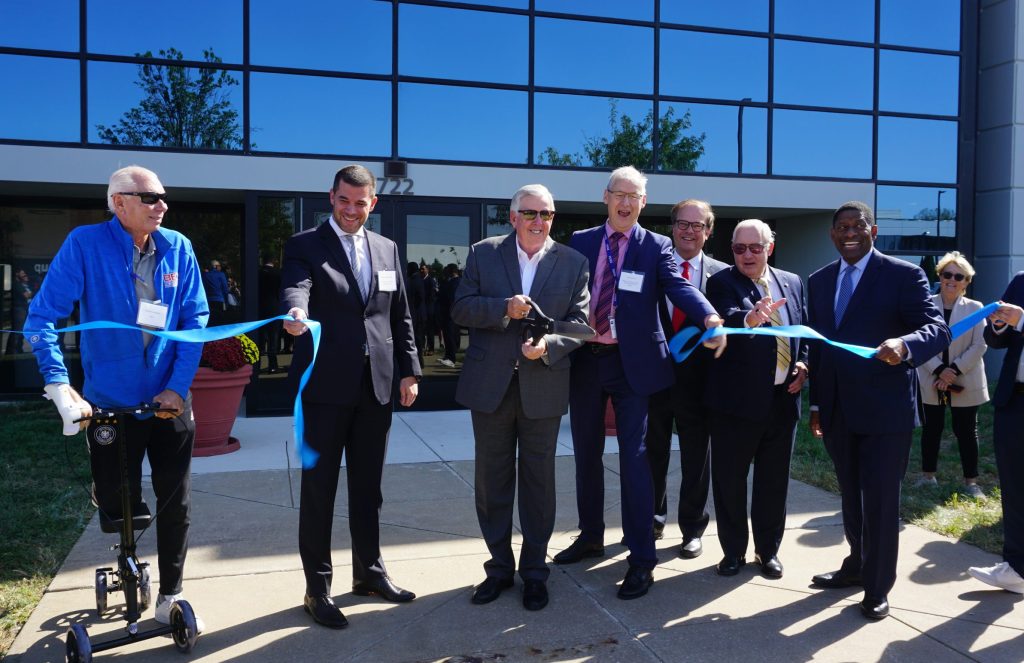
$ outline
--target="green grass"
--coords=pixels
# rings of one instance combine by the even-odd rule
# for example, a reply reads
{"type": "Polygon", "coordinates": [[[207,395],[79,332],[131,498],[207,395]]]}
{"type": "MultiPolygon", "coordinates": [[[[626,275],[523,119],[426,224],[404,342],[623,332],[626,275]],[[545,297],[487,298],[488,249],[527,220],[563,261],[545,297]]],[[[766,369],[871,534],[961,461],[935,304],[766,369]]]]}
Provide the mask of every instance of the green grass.
{"type": "Polygon", "coordinates": [[[52,404],[38,402],[0,404],[0,547],[0,659],[5,656],[13,641],[92,515],[93,510],[86,489],[90,479],[84,435],[64,439],[61,433],[61,422],[52,404]]]}

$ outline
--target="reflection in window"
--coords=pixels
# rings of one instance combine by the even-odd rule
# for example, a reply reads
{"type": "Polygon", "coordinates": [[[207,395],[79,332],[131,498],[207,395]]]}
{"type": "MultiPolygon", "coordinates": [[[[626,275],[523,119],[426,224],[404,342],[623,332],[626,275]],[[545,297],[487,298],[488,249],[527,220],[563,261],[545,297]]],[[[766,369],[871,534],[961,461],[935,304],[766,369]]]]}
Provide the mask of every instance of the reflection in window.
{"type": "Polygon", "coordinates": [[[851,178],[871,178],[872,136],[872,117],[861,115],[785,110],[775,110],[773,117],[773,174],[851,178]]]}
{"type": "Polygon", "coordinates": [[[439,270],[450,263],[456,264],[460,269],[464,267],[468,254],[470,234],[470,218],[466,216],[454,216],[431,214],[408,214],[407,219],[407,239],[406,254],[408,262],[414,262],[431,266],[432,271],[439,270]]]}
{"type": "MultiPolygon", "coordinates": [[[[534,146],[537,163],[560,166],[589,166],[612,167],[630,164],[642,169],[652,167],[651,133],[653,126],[652,102],[636,100],[573,95],[539,94],[535,95],[534,121],[535,125],[534,146]]],[[[691,155],[694,165],[699,153],[691,155]]]]}
{"type": "Polygon", "coordinates": [[[529,0],[458,0],[464,4],[469,4],[486,6],[501,7],[519,9],[529,9],[529,0]]]}
{"type": "MultiPolygon", "coordinates": [[[[209,270],[213,261],[219,262],[231,288],[243,292],[247,285],[243,280],[243,275],[253,275],[253,270],[244,270],[241,258],[242,210],[232,207],[207,205],[199,206],[186,206],[176,205],[172,202],[163,225],[185,235],[191,242],[203,273],[209,270]]],[[[233,323],[242,321],[241,307],[229,305],[224,313],[223,321],[233,323]]]]}
{"type": "Polygon", "coordinates": [[[572,14],[653,21],[654,15],[654,0],[632,0],[626,3],[619,0],[536,0],[535,7],[537,11],[558,12],[572,14]]]}
{"type": "MultiPolygon", "coordinates": [[[[745,106],[730,106],[675,103],[663,103],[660,108],[663,114],[671,110],[676,118],[686,118],[689,125],[688,133],[701,139],[701,152],[692,171],[711,172],[764,174],[766,170],[767,142],[767,109],[745,106]],[[742,138],[737,135],[740,121],[743,125],[742,138]]],[[[663,147],[660,169],[666,170],[663,147]]]]}
{"type": "Polygon", "coordinates": [[[485,206],[485,226],[483,236],[485,238],[497,236],[503,236],[513,231],[513,228],[510,222],[510,204],[503,204],[495,205],[491,204],[485,206]]]}
{"type": "Polygon", "coordinates": [[[527,159],[527,93],[515,91],[404,83],[399,85],[399,155],[403,157],[517,163],[525,163],[527,159]]]}
{"type": "Polygon", "coordinates": [[[391,3],[374,0],[305,0],[301,2],[282,2],[278,0],[250,0],[250,60],[256,65],[367,73],[390,74],[392,69],[391,3]],[[346,26],[358,26],[359,42],[358,48],[340,48],[331,30],[344,30],[346,26]]]}
{"type": "Polygon", "coordinates": [[[391,156],[391,90],[389,82],[327,77],[272,74],[253,72],[250,77],[251,141],[253,150],[360,156],[391,156]]]}
{"type": "Polygon", "coordinates": [[[529,21],[527,16],[413,5],[400,5],[400,20],[399,71],[402,75],[523,84],[528,83],[529,21]],[[438,39],[438,26],[443,26],[445,38],[438,39]]]}
{"type": "Polygon", "coordinates": [[[952,50],[960,50],[960,20],[961,2],[957,0],[881,0],[880,21],[880,43],[952,50]]]}
{"type": "Polygon", "coordinates": [[[242,0],[221,0],[217,2],[206,0],[151,0],[146,3],[144,12],[133,14],[120,2],[88,2],[87,22],[89,52],[131,56],[151,52],[155,56],[159,51],[172,49],[183,54],[186,60],[202,61],[206,52],[213,52],[226,63],[242,63],[242,0]]]}
{"type": "Polygon", "coordinates": [[[653,32],[650,28],[568,20],[537,18],[535,24],[535,85],[542,86],[650,94],[653,88],[652,72],[653,66],[653,32]],[[628,45],[629,56],[624,58],[621,49],[608,47],[613,44],[628,45]]]}
{"type": "Polygon", "coordinates": [[[882,180],[939,182],[956,182],[957,158],[957,122],[889,117],[880,117],[878,128],[878,178],[882,180]]]}
{"type": "Polygon", "coordinates": [[[956,115],[958,110],[959,90],[959,57],[899,51],[880,50],[879,96],[879,110],[942,115],[956,115]]]}
{"type": "Polygon", "coordinates": [[[0,54],[0,90],[13,91],[25,91],[40,90],[40,85],[45,85],[45,93],[31,93],[8,95],[4,103],[0,103],[0,138],[63,141],[78,141],[80,137],[80,85],[79,64],[77,60],[69,60],[0,54]]]}
{"type": "Polygon", "coordinates": [[[774,8],[775,14],[774,30],[778,34],[792,34],[855,41],[874,42],[874,12],[875,0],[846,0],[842,2],[823,2],[819,0],[775,0],[774,8]]]}
{"type": "Polygon", "coordinates": [[[747,98],[757,101],[766,101],[768,85],[768,39],[664,29],[661,33],[660,74],[660,92],[664,95],[736,100],[747,98]]]}
{"type": "Polygon", "coordinates": [[[662,0],[660,18],[661,22],[757,31],[768,31],[768,0],[733,0],[729,2],[709,2],[705,0],[676,0],[668,1],[662,0]]]}
{"type": "Polygon", "coordinates": [[[873,78],[874,62],[873,49],[781,40],[775,40],[774,84],[774,99],[778,103],[860,109],[871,109],[873,105],[873,78]]]}
{"type": "Polygon", "coordinates": [[[79,0],[50,0],[43,2],[36,0],[8,0],[0,3],[0,46],[67,51],[79,51],[79,0]]]}
{"type": "Polygon", "coordinates": [[[162,65],[89,62],[88,108],[90,141],[113,144],[231,150],[241,149],[242,143],[240,74],[223,70],[162,65]]]}
{"type": "MultiPolygon", "coordinates": [[[[878,186],[876,196],[876,218],[879,229],[875,244],[882,252],[929,251],[945,251],[955,249],[957,194],[956,188],[944,189],[929,187],[895,186],[878,186]],[[937,218],[936,209],[941,210],[937,218]]],[[[925,271],[934,281],[934,269],[925,271]]]]}

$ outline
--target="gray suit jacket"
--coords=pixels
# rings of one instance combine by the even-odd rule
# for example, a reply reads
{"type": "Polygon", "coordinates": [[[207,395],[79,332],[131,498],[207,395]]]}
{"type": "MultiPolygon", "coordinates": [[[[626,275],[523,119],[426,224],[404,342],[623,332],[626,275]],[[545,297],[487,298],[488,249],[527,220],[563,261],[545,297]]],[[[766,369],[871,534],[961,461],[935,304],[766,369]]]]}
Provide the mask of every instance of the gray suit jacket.
{"type": "MultiPolygon", "coordinates": [[[[514,232],[506,236],[486,239],[471,246],[466,268],[457,291],[451,314],[456,324],[469,328],[470,341],[457,387],[456,400],[470,409],[487,413],[494,412],[506,394],[517,364],[522,405],[527,418],[561,417],[568,410],[570,353],[583,342],[556,335],[547,335],[548,358],[528,361],[520,352],[523,339],[521,321],[506,319],[506,299],[523,292],[517,255],[516,236],[514,232]]],[[[587,259],[573,248],[553,242],[549,237],[545,246],[546,252],[540,261],[529,295],[547,315],[555,319],[587,324],[589,299],[589,268],[587,259]]]]}

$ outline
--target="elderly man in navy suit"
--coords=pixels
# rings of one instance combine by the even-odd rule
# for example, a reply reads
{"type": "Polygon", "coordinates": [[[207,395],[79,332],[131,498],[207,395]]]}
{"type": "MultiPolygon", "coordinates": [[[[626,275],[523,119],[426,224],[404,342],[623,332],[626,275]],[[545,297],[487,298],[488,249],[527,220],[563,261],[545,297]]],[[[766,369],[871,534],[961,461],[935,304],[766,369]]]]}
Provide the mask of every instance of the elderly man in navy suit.
{"type": "Polygon", "coordinates": [[[820,342],[813,342],[810,353],[810,428],[815,436],[822,437],[835,467],[841,492],[844,529],[850,552],[838,570],[813,576],[812,583],[823,588],[864,587],[861,610],[868,619],[882,619],[889,615],[888,593],[895,581],[898,550],[900,490],[908,462],[913,430],[919,424],[917,366],[947,347],[952,337],[940,311],[931,299],[927,277],[919,267],[884,255],[872,247],[878,230],[871,207],[854,200],[839,206],[832,218],[831,237],[841,258],[812,274],[808,282],[809,325],[830,340],[877,348],[871,360],[820,342]]]}
{"type": "MultiPolygon", "coordinates": [[[[645,595],[653,582],[652,571],[657,562],[653,531],[654,501],[651,472],[644,444],[649,395],[671,386],[674,376],[671,358],[657,303],[666,296],[691,319],[700,322],[703,328],[721,326],[722,320],[698,289],[680,275],[669,238],[645,230],[637,222],[646,201],[646,177],[629,165],[612,172],[603,196],[608,212],[606,224],[574,233],[569,244],[589,260],[591,298],[590,325],[598,335],[574,353],[571,370],[570,415],[576,466],[577,503],[581,533],[572,545],[555,556],[554,562],[564,564],[604,555],[604,413],[610,397],[615,412],[619,451],[622,520],[629,568],[617,593],[620,599],[634,599],[645,595]]],[[[725,348],[725,336],[708,342],[720,352],[725,348]]]]}

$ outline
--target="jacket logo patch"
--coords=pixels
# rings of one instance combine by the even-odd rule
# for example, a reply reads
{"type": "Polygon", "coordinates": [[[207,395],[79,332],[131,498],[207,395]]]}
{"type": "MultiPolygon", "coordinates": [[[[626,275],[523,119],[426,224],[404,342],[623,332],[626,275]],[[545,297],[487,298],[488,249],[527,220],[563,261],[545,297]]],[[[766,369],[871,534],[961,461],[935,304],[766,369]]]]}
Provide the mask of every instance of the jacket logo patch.
{"type": "Polygon", "coordinates": [[[170,273],[165,273],[163,276],[163,284],[165,287],[169,287],[173,288],[178,286],[178,276],[177,272],[172,272],[170,273]]]}

